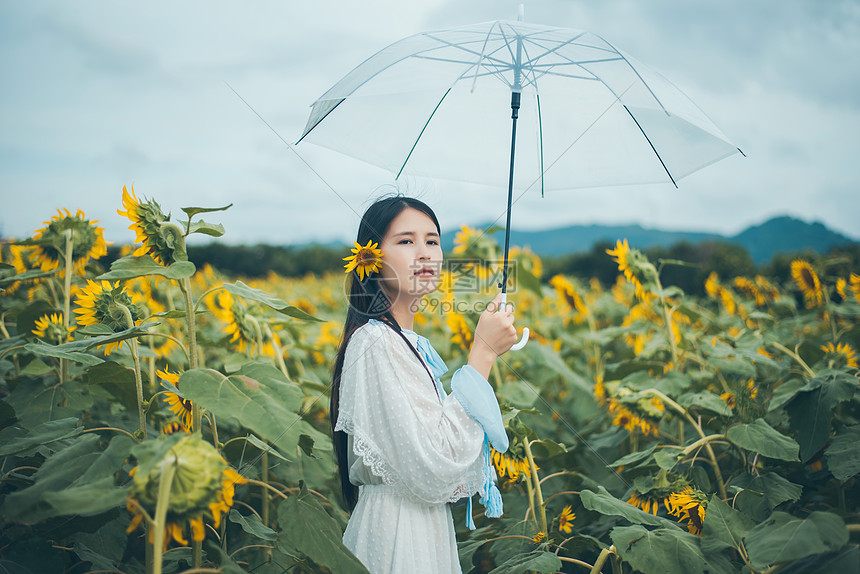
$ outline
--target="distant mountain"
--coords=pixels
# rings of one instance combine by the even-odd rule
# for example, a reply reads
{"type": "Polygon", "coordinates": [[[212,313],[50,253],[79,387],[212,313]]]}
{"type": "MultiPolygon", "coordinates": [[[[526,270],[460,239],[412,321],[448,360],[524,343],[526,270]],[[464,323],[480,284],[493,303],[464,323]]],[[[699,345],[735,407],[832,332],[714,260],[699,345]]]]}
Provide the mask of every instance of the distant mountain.
{"type": "Polygon", "coordinates": [[[756,263],[768,262],[775,253],[800,251],[807,249],[822,253],[834,246],[844,245],[855,241],[830,229],[818,222],[809,223],[786,216],[771,219],[759,225],[750,227],[728,240],[744,245],[750,255],[756,263]]]}
{"type": "MultiPolygon", "coordinates": [[[[857,242],[852,239],[831,230],[819,222],[809,223],[787,216],[781,216],[748,228],[733,237],[710,233],[667,231],[644,228],[639,225],[617,226],[589,225],[577,225],[542,231],[527,231],[511,230],[511,245],[528,245],[537,255],[556,256],[589,251],[595,243],[603,241],[614,242],[618,239],[626,238],[631,246],[642,249],[658,246],[668,247],[681,241],[696,243],[707,241],[721,241],[737,243],[745,247],[755,262],[760,264],[768,261],[777,253],[811,249],[817,252],[825,252],[831,247],[857,242]]],[[[457,230],[443,233],[442,240],[443,249],[449,251],[453,246],[453,240],[457,230]]],[[[499,230],[493,235],[501,246],[504,242],[504,230],[499,230]]]]}

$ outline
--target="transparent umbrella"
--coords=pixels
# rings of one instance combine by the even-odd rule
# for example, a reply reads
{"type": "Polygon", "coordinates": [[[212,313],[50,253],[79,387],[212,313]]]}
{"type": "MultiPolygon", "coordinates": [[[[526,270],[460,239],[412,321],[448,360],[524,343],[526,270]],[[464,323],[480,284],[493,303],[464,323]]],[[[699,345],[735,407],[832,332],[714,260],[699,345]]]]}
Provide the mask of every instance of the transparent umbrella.
{"type": "Polygon", "coordinates": [[[486,184],[508,189],[503,295],[506,287],[511,201],[514,188],[537,191],[665,182],[677,186],[678,180],[714,162],[740,152],[698,106],[670,82],[596,34],[578,30],[507,21],[495,21],[405,37],[368,58],[316,100],[299,142],[312,142],[389,170],[397,177],[412,175],[486,184]]]}

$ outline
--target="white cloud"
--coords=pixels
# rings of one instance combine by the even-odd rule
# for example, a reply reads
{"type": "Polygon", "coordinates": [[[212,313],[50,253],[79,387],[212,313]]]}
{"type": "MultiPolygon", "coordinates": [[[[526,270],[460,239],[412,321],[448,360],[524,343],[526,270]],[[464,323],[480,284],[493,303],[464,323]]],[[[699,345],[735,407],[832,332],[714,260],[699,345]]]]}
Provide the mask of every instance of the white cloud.
{"type": "MultiPolygon", "coordinates": [[[[360,61],[397,39],[422,30],[516,16],[518,2],[511,0],[353,3],[344,0],[298,3],[160,2],[143,4],[102,0],[84,3],[7,3],[0,7],[0,187],[3,198],[0,233],[20,237],[32,232],[59,207],[80,208],[106,226],[109,239],[120,242],[133,237],[117,214],[122,186],[134,183],[137,193],[155,198],[176,214],[181,206],[235,204],[230,211],[210,217],[228,228],[224,241],[278,243],[351,238],[357,227],[358,215],[389,176],[379,170],[304,144],[298,149],[338,193],[329,190],[224,84],[228,81],[288,142],[296,141],[313,100],[360,61]]],[[[526,20],[596,31],[678,83],[749,156],[720,162],[680,182],[681,190],[653,187],[548,193],[542,201],[536,191],[516,202],[513,224],[530,229],[576,223],[641,223],[648,226],[733,233],[772,216],[786,213],[818,221],[855,237],[860,236],[860,203],[855,198],[860,172],[855,156],[860,143],[860,63],[860,4],[852,1],[814,3],[803,0],[780,2],[668,2],[535,0],[526,4],[526,20]]],[[[407,182],[436,209],[444,226],[483,222],[501,215],[504,192],[440,182],[407,182]]]]}

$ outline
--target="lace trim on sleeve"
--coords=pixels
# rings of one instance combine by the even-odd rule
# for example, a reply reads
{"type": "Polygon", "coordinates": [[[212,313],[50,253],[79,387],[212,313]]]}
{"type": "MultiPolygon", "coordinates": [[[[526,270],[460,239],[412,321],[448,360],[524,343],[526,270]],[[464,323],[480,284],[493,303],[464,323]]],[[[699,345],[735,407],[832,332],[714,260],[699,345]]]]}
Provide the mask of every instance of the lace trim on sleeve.
{"type": "Polygon", "coordinates": [[[340,416],[335,427],[335,431],[343,431],[353,436],[353,450],[355,455],[361,458],[364,465],[368,467],[373,475],[382,479],[383,483],[394,488],[396,493],[407,498],[424,502],[439,503],[447,503],[456,501],[482,491],[482,473],[480,468],[472,472],[468,472],[462,476],[462,483],[441,488],[439,492],[448,492],[447,499],[444,495],[439,500],[429,501],[418,499],[402,481],[395,470],[391,468],[381,450],[358,429],[357,430],[351,417],[340,416]]]}

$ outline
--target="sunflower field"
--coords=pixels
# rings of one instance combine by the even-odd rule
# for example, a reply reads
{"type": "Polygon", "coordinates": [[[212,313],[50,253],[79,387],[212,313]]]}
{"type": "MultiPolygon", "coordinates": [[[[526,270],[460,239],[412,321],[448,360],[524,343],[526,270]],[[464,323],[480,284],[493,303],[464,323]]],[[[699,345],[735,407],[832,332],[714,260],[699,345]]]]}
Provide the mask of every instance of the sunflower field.
{"type": "MultiPolygon", "coordinates": [[[[33,237],[0,244],[0,571],[12,573],[256,573],[367,572],[340,541],[348,519],[334,463],[328,410],[331,367],[339,342],[351,272],[292,279],[271,274],[263,279],[229,277],[189,261],[186,240],[190,234],[224,235],[223,226],[202,219],[229,208],[182,207],[185,219],[172,220],[157,202],[124,189],[118,210],[135,236],[108,270],[98,260],[108,252],[102,229],[80,212],[60,210],[33,237]]],[[[795,259],[785,285],[762,276],[708,277],[703,298],[662,283],[663,270],[684,261],[651,261],[622,238],[605,254],[618,264],[618,280],[609,286],[585,277],[543,276],[541,259],[526,248],[513,248],[509,289],[519,325],[531,328],[533,340],[522,350],[505,354],[490,373],[512,445],[506,453],[492,452],[506,511],[501,519],[487,519],[475,505],[476,531],[465,529],[465,503],[453,506],[463,572],[677,573],[860,573],[860,380],[858,370],[860,274],[837,275],[835,261],[795,259]]],[[[463,227],[435,293],[424,298],[414,325],[443,355],[451,373],[466,362],[476,322],[498,279],[499,246],[485,234],[463,227]]]]}

